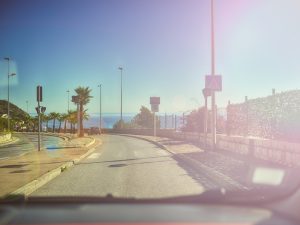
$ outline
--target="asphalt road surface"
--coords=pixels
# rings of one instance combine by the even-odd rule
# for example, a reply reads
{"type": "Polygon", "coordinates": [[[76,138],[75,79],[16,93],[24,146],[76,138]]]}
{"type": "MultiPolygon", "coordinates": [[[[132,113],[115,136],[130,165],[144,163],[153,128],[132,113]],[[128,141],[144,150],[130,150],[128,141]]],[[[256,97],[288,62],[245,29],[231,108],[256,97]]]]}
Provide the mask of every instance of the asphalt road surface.
{"type": "Polygon", "coordinates": [[[129,137],[113,135],[101,135],[103,144],[97,147],[95,151],[86,158],[39,189],[34,192],[31,196],[99,196],[103,197],[110,193],[115,197],[155,198],[199,194],[204,191],[204,187],[198,182],[190,176],[188,172],[166,151],[149,142],[129,137]]]}
{"type": "MultiPolygon", "coordinates": [[[[0,160],[2,159],[6,159],[10,157],[19,156],[26,153],[37,149],[38,142],[37,135],[31,134],[22,134],[18,133],[20,134],[15,134],[13,135],[19,139],[19,141],[7,145],[1,146],[0,147],[0,160]]],[[[42,148],[46,148],[51,147],[62,145],[64,140],[62,138],[53,136],[44,135],[43,134],[41,139],[42,141],[42,148]]]]}

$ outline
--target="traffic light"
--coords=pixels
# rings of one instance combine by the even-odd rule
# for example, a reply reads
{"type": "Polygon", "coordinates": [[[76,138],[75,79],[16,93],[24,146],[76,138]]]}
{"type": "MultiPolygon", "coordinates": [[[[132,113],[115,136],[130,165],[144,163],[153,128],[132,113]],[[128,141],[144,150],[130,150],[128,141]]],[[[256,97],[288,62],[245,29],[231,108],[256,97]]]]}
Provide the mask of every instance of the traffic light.
{"type": "Polygon", "coordinates": [[[41,107],[41,113],[44,113],[46,111],[46,107],[41,107]]]}
{"type": "Polygon", "coordinates": [[[38,102],[42,102],[42,86],[38,85],[37,88],[37,100],[38,102]]]}

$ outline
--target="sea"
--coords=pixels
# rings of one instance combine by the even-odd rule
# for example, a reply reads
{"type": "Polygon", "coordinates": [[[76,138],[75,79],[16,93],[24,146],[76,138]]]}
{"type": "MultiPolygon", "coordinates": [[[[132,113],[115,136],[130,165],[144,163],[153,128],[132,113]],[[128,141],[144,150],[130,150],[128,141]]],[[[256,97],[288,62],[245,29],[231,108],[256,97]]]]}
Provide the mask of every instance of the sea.
{"type": "MultiPolygon", "coordinates": [[[[120,113],[103,113],[102,116],[102,128],[113,128],[114,124],[120,120],[120,113]]],[[[165,114],[161,114],[159,115],[158,115],[160,119],[160,127],[170,129],[175,128],[175,118],[174,114],[170,114],[166,115],[165,114]]],[[[89,119],[83,121],[84,128],[97,127],[99,126],[100,122],[100,114],[98,113],[90,113],[89,115],[89,119]]],[[[124,113],[123,116],[123,121],[126,122],[130,122],[134,117],[137,113],[124,113]]],[[[178,128],[182,126],[182,117],[178,114],[176,118],[176,122],[177,128],[178,128]]],[[[53,124],[53,120],[48,121],[48,127],[52,128],[53,124]]],[[[56,121],[55,126],[57,128],[59,127],[59,123],[60,122],[56,121]]],[[[45,126],[45,123],[43,123],[43,126],[45,126]]],[[[62,126],[63,128],[63,123],[62,126]]]]}

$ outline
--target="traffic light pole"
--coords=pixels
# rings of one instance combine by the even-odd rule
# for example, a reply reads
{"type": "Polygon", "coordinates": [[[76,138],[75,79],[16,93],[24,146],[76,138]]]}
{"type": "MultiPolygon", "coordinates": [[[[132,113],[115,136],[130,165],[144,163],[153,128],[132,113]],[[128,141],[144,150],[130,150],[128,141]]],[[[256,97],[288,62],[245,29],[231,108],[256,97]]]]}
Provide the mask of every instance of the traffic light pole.
{"type": "Polygon", "coordinates": [[[41,128],[41,118],[40,113],[41,115],[40,106],[40,101],[38,101],[38,151],[40,151],[41,147],[41,134],[40,136],[41,128]]]}

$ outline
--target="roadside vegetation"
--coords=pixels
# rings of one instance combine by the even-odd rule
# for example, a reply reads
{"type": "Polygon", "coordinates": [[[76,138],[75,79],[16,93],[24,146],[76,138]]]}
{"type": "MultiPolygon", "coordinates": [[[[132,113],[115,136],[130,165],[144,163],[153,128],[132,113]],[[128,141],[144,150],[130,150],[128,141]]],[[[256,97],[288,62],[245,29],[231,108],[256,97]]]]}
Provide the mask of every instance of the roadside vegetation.
{"type": "MultiPolygon", "coordinates": [[[[76,133],[76,126],[78,122],[77,110],[70,110],[66,113],[61,113],[55,112],[45,113],[41,114],[41,129],[43,132],[64,133],[76,133]]],[[[38,115],[31,115],[12,103],[10,103],[11,117],[10,121],[11,127],[11,131],[24,132],[38,132],[38,115]]],[[[89,102],[92,97],[90,95],[91,89],[88,87],[79,87],[74,90],[79,97],[80,112],[79,116],[80,134],[82,137],[84,133],[83,126],[83,120],[88,120],[89,116],[86,109],[84,108],[89,102]]],[[[7,128],[7,100],[0,100],[0,133],[8,133],[7,128]]]]}
{"type": "MultiPolygon", "coordinates": [[[[122,129],[120,128],[127,129],[146,128],[150,129],[153,128],[154,120],[154,115],[147,107],[143,106],[141,106],[140,111],[130,122],[125,122],[120,120],[114,124],[113,129],[122,129]]],[[[156,125],[158,129],[160,126],[160,122],[158,116],[157,116],[156,121],[156,125]]]]}

